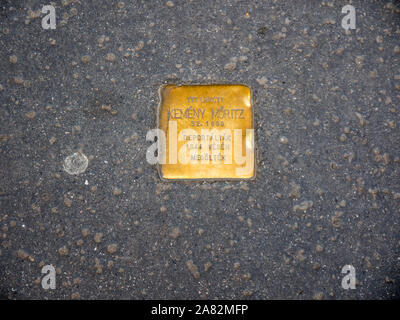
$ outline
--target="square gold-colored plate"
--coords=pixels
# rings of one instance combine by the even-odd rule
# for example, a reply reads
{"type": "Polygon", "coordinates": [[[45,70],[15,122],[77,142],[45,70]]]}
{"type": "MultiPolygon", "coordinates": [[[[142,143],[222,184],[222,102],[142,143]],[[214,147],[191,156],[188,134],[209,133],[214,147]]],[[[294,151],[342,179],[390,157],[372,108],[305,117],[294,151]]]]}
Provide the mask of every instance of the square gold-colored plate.
{"type": "Polygon", "coordinates": [[[171,180],[246,179],[254,178],[255,171],[254,122],[250,88],[244,85],[166,85],[160,88],[160,103],[158,113],[158,126],[165,134],[165,160],[158,166],[161,179],[171,180]]]}

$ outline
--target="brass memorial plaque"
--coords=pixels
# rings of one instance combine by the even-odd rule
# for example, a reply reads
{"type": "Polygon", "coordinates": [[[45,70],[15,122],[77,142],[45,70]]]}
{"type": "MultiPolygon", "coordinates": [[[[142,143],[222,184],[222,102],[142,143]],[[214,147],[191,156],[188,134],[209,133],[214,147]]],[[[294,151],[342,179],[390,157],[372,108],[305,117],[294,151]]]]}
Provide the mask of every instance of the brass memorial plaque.
{"type": "Polygon", "coordinates": [[[213,179],[250,179],[255,176],[254,122],[250,88],[244,85],[165,85],[160,90],[160,103],[158,113],[158,127],[163,133],[164,139],[159,139],[161,161],[159,165],[159,172],[162,179],[171,180],[196,179],[200,180],[213,179]]]}

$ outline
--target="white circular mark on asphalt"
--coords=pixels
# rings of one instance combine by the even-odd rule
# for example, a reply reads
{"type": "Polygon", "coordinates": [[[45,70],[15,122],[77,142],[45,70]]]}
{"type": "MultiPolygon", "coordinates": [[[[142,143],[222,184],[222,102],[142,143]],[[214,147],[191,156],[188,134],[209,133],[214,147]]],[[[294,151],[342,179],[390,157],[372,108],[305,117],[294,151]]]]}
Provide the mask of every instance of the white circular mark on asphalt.
{"type": "Polygon", "coordinates": [[[76,175],[82,173],[87,169],[88,165],[88,158],[83,153],[79,152],[77,152],[65,158],[64,163],[64,170],[68,173],[72,175],[76,175]]]}

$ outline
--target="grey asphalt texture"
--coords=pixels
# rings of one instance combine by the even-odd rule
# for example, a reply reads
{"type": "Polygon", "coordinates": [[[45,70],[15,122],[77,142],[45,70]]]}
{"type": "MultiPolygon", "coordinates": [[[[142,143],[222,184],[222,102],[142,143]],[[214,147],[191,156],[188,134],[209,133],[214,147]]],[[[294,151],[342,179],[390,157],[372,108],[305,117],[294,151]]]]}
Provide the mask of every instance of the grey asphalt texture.
{"type": "Polygon", "coordinates": [[[0,9],[0,296],[4,299],[392,299],[400,297],[400,114],[399,110],[400,70],[400,3],[384,1],[351,1],[356,9],[356,29],[346,32],[341,26],[342,8],[349,1],[221,1],[55,1],[57,28],[45,31],[41,26],[43,1],[1,1],[0,9]],[[257,150],[257,178],[253,181],[227,182],[161,182],[155,167],[146,162],[146,150],[152,144],[145,139],[147,131],[155,127],[159,87],[167,83],[242,83],[250,86],[253,96],[257,150]],[[64,170],[64,159],[78,151],[88,157],[88,166],[83,173],[73,175],[64,170]],[[49,263],[57,268],[56,289],[44,290],[41,285],[41,268],[49,263]],[[341,285],[344,265],[353,265],[356,271],[356,289],[344,290],[341,285]]]}

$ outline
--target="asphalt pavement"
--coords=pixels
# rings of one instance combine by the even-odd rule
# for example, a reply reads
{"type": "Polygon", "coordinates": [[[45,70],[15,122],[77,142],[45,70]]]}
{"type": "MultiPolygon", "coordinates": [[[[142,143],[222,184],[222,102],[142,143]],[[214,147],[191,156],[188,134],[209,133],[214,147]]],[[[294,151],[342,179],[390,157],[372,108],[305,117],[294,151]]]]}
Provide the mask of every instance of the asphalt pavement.
{"type": "Polygon", "coordinates": [[[319,1],[295,0],[238,1],[232,0],[194,1],[77,1],[0,0],[0,297],[5,299],[400,299],[400,63],[400,3],[384,1],[319,1]],[[161,180],[155,167],[146,161],[146,151],[151,144],[146,138],[147,131],[155,127],[160,85],[169,84],[246,84],[252,92],[257,150],[257,175],[254,181],[166,182],[161,180]],[[55,6],[56,29],[43,29],[41,8],[46,4],[55,6]],[[56,289],[42,288],[42,268],[47,265],[55,266],[56,289]],[[342,8],[349,4],[355,7],[355,29],[344,30],[342,8]],[[348,264],[355,269],[355,289],[344,289],[342,268],[348,264]]]}

